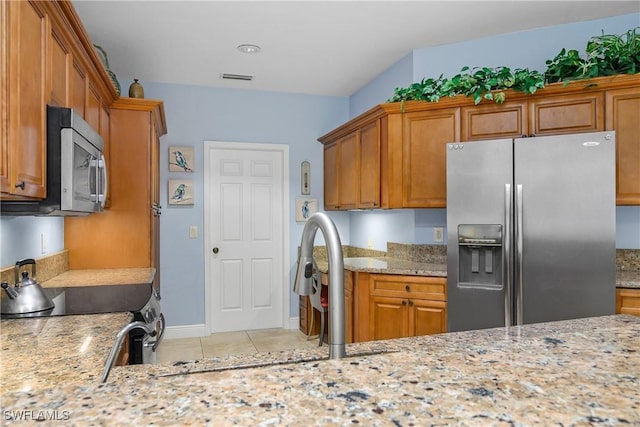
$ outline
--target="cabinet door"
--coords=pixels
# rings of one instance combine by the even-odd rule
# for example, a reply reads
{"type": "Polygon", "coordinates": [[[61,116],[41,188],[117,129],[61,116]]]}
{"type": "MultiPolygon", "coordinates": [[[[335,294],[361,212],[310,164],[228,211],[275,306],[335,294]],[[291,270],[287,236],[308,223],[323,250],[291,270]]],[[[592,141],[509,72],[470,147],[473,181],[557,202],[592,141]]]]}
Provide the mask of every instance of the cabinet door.
{"type": "Polygon", "coordinates": [[[411,336],[417,336],[442,333],[446,332],[447,325],[446,306],[446,302],[442,301],[436,301],[416,299],[409,299],[409,328],[411,336]]]}
{"type": "Polygon", "coordinates": [[[2,2],[8,17],[8,40],[3,41],[6,45],[8,62],[5,66],[8,71],[8,81],[4,82],[7,86],[7,116],[1,117],[9,121],[6,138],[3,144],[2,191],[16,195],[42,198],[46,197],[46,104],[50,91],[47,85],[48,37],[50,33],[49,19],[35,2],[21,1],[19,2],[2,2]]]}
{"type": "Polygon", "coordinates": [[[10,184],[8,162],[8,119],[9,121],[8,110],[9,102],[7,93],[9,77],[8,68],[8,29],[9,25],[8,12],[8,2],[2,1],[0,4],[0,104],[3,108],[0,108],[0,192],[5,193],[9,193],[10,184]]]}
{"type": "Polygon", "coordinates": [[[86,74],[82,66],[75,61],[73,61],[71,83],[71,106],[80,116],[85,117],[86,87],[87,85],[86,74]]]}
{"type": "Polygon", "coordinates": [[[345,311],[345,337],[346,343],[353,343],[354,341],[354,304],[353,279],[353,273],[348,270],[344,270],[344,289],[345,311]]]}
{"type": "Polygon", "coordinates": [[[528,135],[528,123],[527,102],[510,102],[501,105],[493,104],[480,105],[471,107],[463,107],[461,120],[462,130],[461,141],[469,141],[476,140],[520,137],[524,135],[528,135]]]}
{"type": "Polygon", "coordinates": [[[357,207],[360,177],[359,172],[359,132],[357,131],[340,140],[340,161],[339,166],[340,204],[340,208],[344,210],[349,209],[353,209],[357,207]]]}
{"type": "Polygon", "coordinates": [[[403,298],[392,298],[386,297],[370,296],[370,338],[374,340],[379,340],[405,337],[409,336],[408,305],[408,300],[403,298]]]}
{"type": "Polygon", "coordinates": [[[633,88],[608,91],[606,93],[606,130],[615,130],[616,134],[616,201],[618,205],[640,205],[640,121],[638,117],[640,110],[640,88],[633,88]]]}
{"type": "Polygon", "coordinates": [[[616,289],[616,314],[629,314],[633,315],[640,316],[640,289],[621,289],[616,289]]]}
{"type": "Polygon", "coordinates": [[[324,200],[325,210],[335,210],[340,209],[340,191],[338,183],[339,183],[339,162],[340,146],[336,141],[336,143],[324,146],[324,200]]]}
{"type": "Polygon", "coordinates": [[[403,207],[412,208],[419,208],[446,207],[446,143],[460,141],[460,108],[451,109],[433,110],[421,112],[407,113],[404,118],[403,140],[404,150],[403,185],[403,207]]]}
{"type": "Polygon", "coordinates": [[[87,97],[85,101],[85,113],[84,118],[90,126],[94,129],[100,129],[101,102],[100,97],[93,85],[89,83],[88,87],[88,91],[86,93],[87,97]]]}
{"type": "Polygon", "coordinates": [[[381,170],[380,163],[381,156],[380,145],[380,127],[379,120],[376,121],[360,129],[360,145],[359,149],[360,153],[359,190],[358,208],[375,208],[380,207],[380,174],[381,170]]]}
{"type": "Polygon", "coordinates": [[[51,69],[50,73],[51,89],[50,104],[65,107],[70,107],[69,90],[71,55],[61,35],[53,28],[51,32],[51,69]]]}
{"type": "Polygon", "coordinates": [[[529,120],[530,136],[552,135],[561,134],[591,132],[604,130],[604,97],[602,92],[539,98],[529,102],[529,120]]]}

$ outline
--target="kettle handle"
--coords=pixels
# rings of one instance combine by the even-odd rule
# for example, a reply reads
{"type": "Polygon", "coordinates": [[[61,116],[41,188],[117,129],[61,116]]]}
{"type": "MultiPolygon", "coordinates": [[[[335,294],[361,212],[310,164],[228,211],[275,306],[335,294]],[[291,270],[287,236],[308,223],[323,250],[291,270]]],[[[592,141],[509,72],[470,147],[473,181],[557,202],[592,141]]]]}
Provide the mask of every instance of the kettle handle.
{"type": "Polygon", "coordinates": [[[32,278],[36,278],[36,263],[35,259],[31,258],[26,258],[28,259],[23,259],[16,262],[15,267],[15,284],[19,283],[19,275],[20,267],[31,264],[32,266],[32,275],[31,273],[32,278]]]}

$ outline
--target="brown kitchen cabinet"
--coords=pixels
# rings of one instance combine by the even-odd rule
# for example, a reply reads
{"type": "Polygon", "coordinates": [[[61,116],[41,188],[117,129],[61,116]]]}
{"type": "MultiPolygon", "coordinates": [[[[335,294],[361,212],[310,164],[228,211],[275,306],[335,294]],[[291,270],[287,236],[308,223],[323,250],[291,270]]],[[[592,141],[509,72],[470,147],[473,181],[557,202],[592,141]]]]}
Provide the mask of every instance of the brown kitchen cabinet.
{"type": "Polygon", "coordinates": [[[527,101],[521,100],[499,104],[484,104],[462,108],[462,141],[467,141],[488,139],[511,138],[591,132],[604,130],[604,118],[605,104],[602,92],[588,92],[572,95],[566,95],[537,98],[527,101]]]}
{"type": "Polygon", "coordinates": [[[69,265],[71,269],[159,267],[159,138],[166,133],[166,126],[163,102],[156,100],[122,98],[111,104],[110,117],[111,156],[110,161],[111,208],[101,213],[79,218],[65,218],[65,244],[69,252],[69,265]]]}
{"type": "Polygon", "coordinates": [[[616,314],[629,314],[633,315],[640,316],[640,289],[632,288],[616,288],[616,314]]]}
{"type": "Polygon", "coordinates": [[[368,318],[369,326],[368,336],[360,337],[362,341],[388,339],[442,333],[447,331],[446,288],[446,279],[437,277],[408,276],[377,274],[369,274],[369,281],[368,312],[362,318],[368,318]]]}
{"type": "Polygon", "coordinates": [[[640,122],[639,118],[640,110],[640,87],[605,91],[606,113],[606,130],[616,130],[616,205],[640,205],[640,122]]]}
{"type": "Polygon", "coordinates": [[[324,175],[325,201],[325,210],[346,210],[356,208],[359,188],[359,132],[357,131],[344,137],[332,144],[325,147],[324,152],[325,171],[324,175]]]}
{"type": "MultiPolygon", "coordinates": [[[[446,207],[446,162],[445,145],[449,142],[564,134],[609,130],[615,130],[617,135],[617,205],[640,205],[640,121],[636,119],[640,103],[640,75],[620,75],[573,82],[568,85],[555,83],[530,95],[508,90],[505,104],[498,104],[488,101],[475,105],[472,98],[459,96],[432,103],[414,101],[380,104],[319,138],[326,148],[349,135],[356,135],[359,131],[363,141],[364,131],[375,124],[379,128],[375,134],[378,138],[379,180],[380,208],[423,208],[446,207]]],[[[353,179],[360,181],[360,196],[363,200],[363,183],[369,184],[371,167],[363,168],[363,147],[354,163],[360,161],[360,174],[353,179]]],[[[334,173],[334,163],[325,164],[325,174],[334,173]]]]}
{"type": "Polygon", "coordinates": [[[417,208],[424,207],[429,208],[446,207],[446,143],[460,140],[460,110],[455,108],[406,113],[404,117],[403,146],[404,150],[403,179],[402,193],[403,197],[402,208],[417,208]]]}
{"type": "Polygon", "coordinates": [[[2,1],[0,7],[0,101],[3,106],[0,122],[0,198],[9,200],[46,198],[46,104],[78,108],[78,112],[98,130],[101,126],[100,108],[107,108],[117,98],[117,94],[78,17],[70,2],[13,1],[2,1]]]}

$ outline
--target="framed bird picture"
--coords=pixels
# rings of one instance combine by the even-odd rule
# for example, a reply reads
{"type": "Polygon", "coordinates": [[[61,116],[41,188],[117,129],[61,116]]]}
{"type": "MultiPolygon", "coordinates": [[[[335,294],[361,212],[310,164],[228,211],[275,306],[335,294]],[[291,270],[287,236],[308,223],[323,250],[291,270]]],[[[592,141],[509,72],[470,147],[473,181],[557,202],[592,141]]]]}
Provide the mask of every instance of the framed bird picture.
{"type": "Polygon", "coordinates": [[[194,205],[194,191],[193,180],[168,180],[168,205],[194,205]]]}
{"type": "Polygon", "coordinates": [[[169,146],[169,172],[194,172],[194,151],[193,147],[181,146],[169,146]]]}

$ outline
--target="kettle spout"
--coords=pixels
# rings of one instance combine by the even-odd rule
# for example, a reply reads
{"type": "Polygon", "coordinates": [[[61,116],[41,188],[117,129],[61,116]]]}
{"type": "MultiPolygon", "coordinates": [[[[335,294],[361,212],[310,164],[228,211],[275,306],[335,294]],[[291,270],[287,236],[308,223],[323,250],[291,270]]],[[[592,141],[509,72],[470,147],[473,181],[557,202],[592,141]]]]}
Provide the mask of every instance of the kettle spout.
{"type": "Polygon", "coordinates": [[[18,293],[14,288],[10,287],[8,283],[6,282],[2,282],[0,285],[6,292],[9,298],[11,299],[15,299],[18,297],[18,293]]]}

